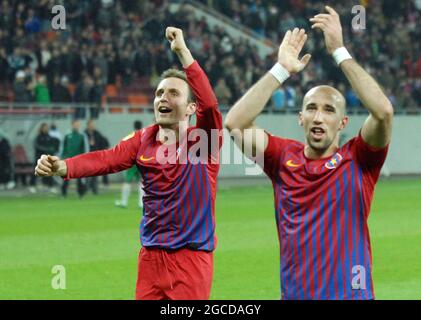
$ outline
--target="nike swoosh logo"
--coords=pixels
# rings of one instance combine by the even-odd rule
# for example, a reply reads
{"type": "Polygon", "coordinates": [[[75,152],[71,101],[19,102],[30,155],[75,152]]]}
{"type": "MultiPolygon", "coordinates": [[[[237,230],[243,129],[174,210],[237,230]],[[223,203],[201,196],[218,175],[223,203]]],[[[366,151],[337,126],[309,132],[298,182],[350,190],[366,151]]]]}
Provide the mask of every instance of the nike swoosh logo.
{"type": "Polygon", "coordinates": [[[142,155],[141,154],[140,160],[146,162],[150,161],[154,159],[154,157],[146,158],[142,155]]]}
{"type": "Polygon", "coordinates": [[[288,160],[286,164],[287,166],[292,167],[298,167],[302,165],[300,164],[295,164],[291,161],[293,160],[288,160]]]}

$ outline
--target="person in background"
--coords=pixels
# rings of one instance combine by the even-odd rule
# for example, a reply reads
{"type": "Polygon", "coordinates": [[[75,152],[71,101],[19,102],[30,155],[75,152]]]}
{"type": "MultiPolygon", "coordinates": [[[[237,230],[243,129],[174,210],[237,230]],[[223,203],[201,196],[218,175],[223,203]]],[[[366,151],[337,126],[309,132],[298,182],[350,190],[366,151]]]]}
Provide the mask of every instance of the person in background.
{"type": "MultiPolygon", "coordinates": [[[[142,199],[144,194],[143,187],[141,183],[137,184],[140,182],[141,177],[136,165],[135,165],[124,172],[124,182],[122,186],[121,193],[121,199],[115,201],[115,206],[122,208],[127,208],[130,194],[131,190],[131,186],[133,179],[138,186],[139,184],[139,199],[138,204],[140,208],[143,208],[143,203],[142,199]]],[[[142,121],[135,121],[134,126],[135,132],[142,129],[142,121]]]]}
{"type": "MultiPolygon", "coordinates": [[[[80,128],[80,121],[76,119],[72,121],[72,131],[64,137],[63,144],[62,158],[65,159],[73,157],[82,154],[86,152],[88,148],[88,143],[86,140],[86,136],[79,132],[80,128]]],[[[77,191],[80,199],[83,197],[86,191],[86,187],[83,178],[77,178],[77,191]]],[[[61,191],[63,196],[66,197],[69,183],[69,180],[65,180],[62,185],[61,191]]],[[[48,152],[43,154],[49,154],[48,152]]]]}
{"type": "Polygon", "coordinates": [[[61,154],[60,149],[62,143],[62,139],[63,139],[62,135],[58,129],[55,123],[52,123],[50,127],[49,134],[54,140],[55,150],[56,150],[54,154],[55,155],[61,154]]]}
{"type": "Polygon", "coordinates": [[[51,102],[49,89],[48,89],[47,85],[47,81],[46,76],[43,75],[39,76],[38,81],[34,84],[34,88],[33,90],[36,102],[42,104],[48,104],[51,102]]]}
{"type": "MultiPolygon", "coordinates": [[[[95,124],[93,119],[90,119],[87,124],[87,129],[86,127],[85,133],[88,141],[89,151],[88,149],[89,152],[93,151],[102,150],[103,141],[103,137],[101,133],[97,130],[95,128],[95,124]]],[[[90,189],[95,195],[98,194],[98,176],[94,176],[92,177],[87,178],[87,191],[90,189]]]]}
{"type": "Polygon", "coordinates": [[[5,133],[0,129],[0,185],[4,185],[4,189],[12,189],[15,187],[15,183],[13,179],[14,174],[14,170],[12,159],[12,152],[9,140],[5,133]]]}
{"type": "Polygon", "coordinates": [[[14,84],[13,85],[14,98],[14,102],[19,103],[23,103],[30,102],[34,99],[32,99],[31,90],[29,89],[29,85],[27,84],[25,80],[26,76],[24,71],[20,70],[16,73],[16,79],[14,84]]]}
{"type": "MultiPolygon", "coordinates": [[[[35,158],[36,161],[42,154],[54,154],[56,151],[56,145],[54,142],[54,138],[49,135],[49,128],[47,123],[42,123],[39,129],[38,135],[36,137],[34,142],[35,158]]],[[[57,193],[57,191],[53,185],[53,177],[43,177],[42,180],[44,186],[43,191],[47,191],[47,187],[52,193],[57,193]]],[[[36,186],[37,182],[37,178],[34,174],[31,178],[29,190],[31,193],[35,193],[38,191],[36,186]]]]}

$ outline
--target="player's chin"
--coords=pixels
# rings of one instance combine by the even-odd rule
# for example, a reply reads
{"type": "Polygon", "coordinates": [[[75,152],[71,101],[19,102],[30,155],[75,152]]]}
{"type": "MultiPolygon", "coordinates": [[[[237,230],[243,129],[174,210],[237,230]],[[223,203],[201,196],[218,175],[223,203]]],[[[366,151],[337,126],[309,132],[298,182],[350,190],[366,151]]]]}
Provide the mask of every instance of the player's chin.
{"type": "Polygon", "coordinates": [[[329,143],[326,138],[323,138],[317,139],[311,136],[308,136],[307,141],[311,148],[317,150],[324,150],[328,148],[329,144],[329,143]]]}
{"type": "Polygon", "coordinates": [[[171,126],[173,126],[176,122],[176,120],[169,118],[157,117],[156,120],[156,124],[157,124],[164,127],[171,126]]]}

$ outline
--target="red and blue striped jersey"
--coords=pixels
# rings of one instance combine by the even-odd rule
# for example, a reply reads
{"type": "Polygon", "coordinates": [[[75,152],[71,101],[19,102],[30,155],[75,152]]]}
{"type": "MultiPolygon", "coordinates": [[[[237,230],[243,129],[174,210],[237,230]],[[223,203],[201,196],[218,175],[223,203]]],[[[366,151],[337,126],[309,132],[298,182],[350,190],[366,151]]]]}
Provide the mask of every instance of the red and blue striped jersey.
{"type": "Polygon", "coordinates": [[[305,157],[303,143],[269,135],[269,142],[265,154],[264,171],[271,178],[274,190],[275,206],[277,228],[280,245],[280,278],[282,299],[374,299],[370,239],[367,223],[375,185],[386,157],[388,148],[376,149],[369,146],[359,134],[337,150],[333,156],[327,158],[312,160],[305,157]]]}
{"type": "Polygon", "coordinates": [[[175,145],[164,146],[156,137],[160,126],[152,125],[130,135],[113,148],[89,153],[65,160],[68,168],[67,179],[107,174],[125,170],[136,164],[142,176],[142,182],[144,191],[143,204],[143,215],[140,226],[140,236],[142,245],[146,247],[156,247],[168,249],[175,249],[186,247],[198,250],[211,251],[216,247],[215,224],[215,207],[217,175],[219,171],[219,155],[222,142],[222,118],[218,108],[218,104],[207,77],[196,61],[185,70],[189,84],[197,100],[196,126],[188,128],[186,137],[196,129],[201,129],[209,138],[206,143],[209,151],[206,155],[206,160],[201,156],[199,161],[180,161],[180,155],[185,153],[190,155],[193,146],[199,139],[184,139],[175,145]],[[211,131],[218,133],[216,144],[211,138],[211,131]],[[164,156],[167,161],[161,161],[164,156]]]}

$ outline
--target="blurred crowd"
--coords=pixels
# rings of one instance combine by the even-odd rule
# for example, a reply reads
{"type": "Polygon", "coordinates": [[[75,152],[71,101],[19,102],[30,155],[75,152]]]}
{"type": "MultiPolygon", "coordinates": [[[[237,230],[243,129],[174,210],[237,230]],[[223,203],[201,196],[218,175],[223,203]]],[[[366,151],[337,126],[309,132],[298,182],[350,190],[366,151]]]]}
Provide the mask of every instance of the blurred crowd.
{"type": "MultiPolygon", "coordinates": [[[[257,48],[244,39],[234,39],[227,34],[223,26],[210,28],[205,19],[197,19],[187,6],[181,5],[177,12],[170,12],[169,0],[144,1],[118,0],[66,0],[66,29],[51,33],[51,7],[61,1],[45,0],[32,0],[24,1],[0,0],[0,83],[9,83],[13,89],[15,102],[37,101],[42,103],[59,102],[90,103],[99,107],[91,110],[91,118],[97,118],[106,84],[132,85],[145,80],[151,87],[155,86],[159,75],[167,68],[179,65],[164,37],[165,27],[173,25],[183,29],[189,46],[194,56],[203,66],[209,77],[222,106],[230,106],[276,62],[276,53],[265,57],[259,56],[257,48]],[[69,84],[74,85],[74,91],[69,90],[69,84]]],[[[351,1],[335,1],[335,7],[341,15],[346,45],[359,62],[379,81],[397,108],[408,108],[421,107],[421,52],[420,1],[367,1],[363,3],[367,8],[367,30],[356,31],[351,28],[351,1]]],[[[200,0],[236,21],[254,30],[258,36],[268,38],[278,46],[286,30],[296,26],[306,28],[310,35],[305,50],[312,53],[312,62],[303,73],[292,77],[272,98],[272,108],[276,110],[297,107],[301,103],[303,94],[312,86],[323,83],[334,85],[343,92],[350,108],[361,104],[340,71],[326,52],[321,32],[310,31],[308,18],[321,11],[323,1],[299,1],[200,0]]]]}
{"type": "MultiPolygon", "coordinates": [[[[363,0],[359,1],[339,0],[332,4],[341,17],[345,43],[347,47],[356,58],[382,85],[396,108],[408,108],[421,107],[421,0],[396,1],[392,0],[363,0]],[[353,30],[351,21],[358,12],[352,13],[353,6],[360,4],[366,8],[366,30],[353,30]]],[[[278,45],[286,31],[295,27],[301,27],[306,29],[310,35],[305,50],[312,53],[312,62],[301,76],[295,79],[298,86],[290,86],[278,93],[276,99],[281,104],[285,103],[288,107],[297,104],[292,97],[302,95],[302,89],[306,90],[315,83],[330,83],[337,87],[346,95],[348,106],[356,106],[360,103],[342,75],[334,65],[331,58],[327,56],[321,32],[317,31],[313,32],[310,27],[309,18],[322,11],[326,1],[282,0],[200,0],[200,2],[212,7],[231,18],[235,21],[252,29],[258,36],[268,38],[278,45]]]]}
{"type": "MultiPolygon", "coordinates": [[[[51,177],[47,177],[41,178],[41,186],[37,182],[38,178],[33,173],[38,159],[43,155],[48,155],[57,156],[63,159],[69,158],[84,153],[106,149],[110,147],[109,141],[102,133],[97,130],[93,118],[87,121],[85,130],[81,130],[81,121],[77,119],[73,119],[71,125],[71,130],[64,136],[54,123],[49,124],[45,122],[40,124],[38,130],[37,134],[33,140],[34,162],[30,161],[23,146],[19,145],[12,146],[8,135],[0,130],[0,187],[11,189],[15,187],[16,183],[20,183],[28,188],[31,193],[44,192],[58,193],[57,187],[60,186],[62,195],[67,196],[69,181],[57,182],[51,177]]],[[[83,197],[87,191],[91,190],[93,194],[98,194],[99,186],[98,177],[91,177],[86,179],[77,179],[77,190],[79,197],[83,197]]],[[[108,177],[103,175],[103,184],[108,187],[108,177]]]]}

